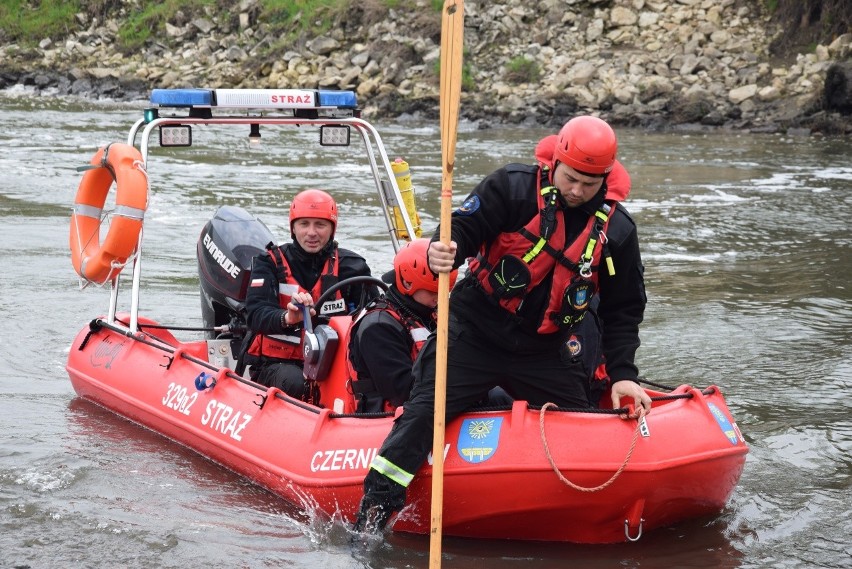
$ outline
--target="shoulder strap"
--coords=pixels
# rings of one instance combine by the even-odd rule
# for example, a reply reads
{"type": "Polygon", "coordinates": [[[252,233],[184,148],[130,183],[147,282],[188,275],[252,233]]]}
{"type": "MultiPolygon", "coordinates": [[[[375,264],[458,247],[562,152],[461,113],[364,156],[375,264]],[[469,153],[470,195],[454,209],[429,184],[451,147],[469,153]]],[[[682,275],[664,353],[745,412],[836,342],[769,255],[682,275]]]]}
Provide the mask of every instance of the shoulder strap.
{"type": "MultiPolygon", "coordinates": [[[[324,272],[320,276],[320,293],[322,294],[332,286],[339,282],[338,256],[339,257],[338,249],[335,245],[332,249],[326,263],[324,272]]],[[[342,291],[339,296],[343,297],[342,291]]]]}
{"type": "Polygon", "coordinates": [[[269,256],[276,268],[276,275],[280,283],[284,283],[287,281],[288,275],[287,269],[288,265],[283,253],[282,248],[279,246],[267,248],[269,256]]]}

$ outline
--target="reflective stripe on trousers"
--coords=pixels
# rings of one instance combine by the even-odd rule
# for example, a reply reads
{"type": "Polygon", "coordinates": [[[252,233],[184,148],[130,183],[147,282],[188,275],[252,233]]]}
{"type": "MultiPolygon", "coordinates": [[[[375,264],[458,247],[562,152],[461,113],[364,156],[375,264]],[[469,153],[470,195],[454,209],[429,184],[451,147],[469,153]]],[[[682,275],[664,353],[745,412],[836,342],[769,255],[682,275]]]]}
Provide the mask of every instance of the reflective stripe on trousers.
{"type": "Polygon", "coordinates": [[[414,475],[400,468],[380,455],[377,455],[370,463],[370,468],[392,480],[406,489],[413,479],[414,475]]]}

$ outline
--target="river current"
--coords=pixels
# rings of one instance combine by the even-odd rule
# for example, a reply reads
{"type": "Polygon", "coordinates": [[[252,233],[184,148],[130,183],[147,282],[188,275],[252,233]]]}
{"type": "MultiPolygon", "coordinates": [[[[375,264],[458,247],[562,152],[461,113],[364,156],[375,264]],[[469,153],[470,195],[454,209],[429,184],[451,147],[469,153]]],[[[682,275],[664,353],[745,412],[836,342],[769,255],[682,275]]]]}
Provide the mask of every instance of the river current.
{"type": "MultiPolygon", "coordinates": [[[[643,377],[664,384],[719,385],[751,449],[739,486],[722,514],[649,532],[636,543],[603,546],[443,539],[444,568],[669,567],[852,567],[852,403],[852,232],[852,145],[849,140],[736,133],[656,133],[619,129],[619,156],[634,181],[626,206],[638,223],[649,300],[637,360],[643,377]]],[[[420,568],[429,565],[429,537],[393,534],[376,550],[352,552],[345,528],[319,520],[188,450],[75,396],[64,367],[71,339],[89,320],[107,311],[108,291],[94,286],[81,290],[70,262],[67,226],[82,167],[101,144],[122,140],[146,103],[89,102],[33,96],[25,91],[0,92],[0,341],[6,357],[0,359],[0,567],[177,567],[420,568]]],[[[201,326],[195,253],[199,232],[220,204],[240,205],[261,218],[281,240],[288,238],[286,207],[295,191],[308,187],[329,188],[340,204],[339,242],[363,254],[377,275],[390,267],[391,254],[378,199],[352,182],[367,173],[360,164],[332,171],[318,154],[264,129],[261,147],[251,150],[246,140],[220,139],[212,128],[202,142],[216,151],[199,163],[195,149],[167,151],[149,166],[153,192],[147,216],[141,313],[164,323],[201,326]]],[[[461,124],[453,189],[457,203],[487,173],[509,161],[532,162],[535,143],[548,132],[538,128],[506,127],[483,129],[461,124]]],[[[402,156],[410,163],[423,227],[431,232],[440,214],[440,142],[437,124],[401,119],[376,124],[392,157],[402,156]]]]}

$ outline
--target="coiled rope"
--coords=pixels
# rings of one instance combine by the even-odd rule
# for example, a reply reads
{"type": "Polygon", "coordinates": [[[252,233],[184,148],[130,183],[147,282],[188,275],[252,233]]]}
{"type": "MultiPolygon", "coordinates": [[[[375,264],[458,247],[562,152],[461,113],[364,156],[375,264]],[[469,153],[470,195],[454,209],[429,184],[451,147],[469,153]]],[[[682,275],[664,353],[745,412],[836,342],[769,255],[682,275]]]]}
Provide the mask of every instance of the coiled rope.
{"type": "Polygon", "coordinates": [[[622,464],[608,480],[598,486],[592,487],[586,487],[578,485],[569,480],[562,474],[551,455],[545,432],[545,414],[547,409],[551,407],[557,407],[554,403],[548,402],[541,407],[540,414],[540,433],[546,456],[553,470],[561,482],[574,489],[583,492],[596,492],[604,489],[611,485],[620,475],[626,467],[634,451],[637,442],[645,412],[643,408],[639,408],[639,416],[637,422],[637,426],[634,432],[630,447],[622,464]]]}

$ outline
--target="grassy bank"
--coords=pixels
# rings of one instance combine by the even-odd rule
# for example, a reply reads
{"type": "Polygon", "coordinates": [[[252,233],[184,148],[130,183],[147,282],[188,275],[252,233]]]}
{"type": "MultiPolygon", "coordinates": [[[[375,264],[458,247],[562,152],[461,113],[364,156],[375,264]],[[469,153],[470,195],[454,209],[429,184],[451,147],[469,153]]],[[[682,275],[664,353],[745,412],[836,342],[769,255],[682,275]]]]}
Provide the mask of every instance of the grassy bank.
{"type": "MultiPolygon", "coordinates": [[[[166,22],[181,25],[196,18],[215,14],[220,19],[231,19],[233,27],[237,26],[239,2],[224,0],[144,0],[136,7],[123,0],[65,0],[61,2],[41,2],[22,0],[0,0],[0,43],[18,43],[26,47],[36,46],[45,37],[56,41],[85,26],[77,20],[76,13],[90,14],[101,23],[109,19],[119,19],[122,23],[116,38],[118,50],[128,53],[141,48],[150,38],[164,35],[166,22]]],[[[405,0],[260,0],[250,10],[253,17],[274,32],[286,36],[310,30],[316,34],[326,32],[341,16],[356,14],[365,19],[380,19],[389,9],[401,7],[405,0]]],[[[440,12],[443,0],[430,0],[430,8],[440,12]]]]}
{"type": "MultiPolygon", "coordinates": [[[[196,18],[214,15],[219,23],[227,22],[232,29],[238,29],[240,0],[69,0],[55,1],[33,0],[0,0],[0,46],[16,43],[26,48],[34,47],[46,37],[58,42],[76,31],[88,28],[90,20],[80,23],[75,15],[84,14],[96,18],[99,24],[111,19],[121,21],[114,47],[127,54],[140,50],[152,37],[165,37],[166,22],[180,27],[196,18]]],[[[386,16],[388,9],[440,11],[444,0],[427,0],[422,8],[415,8],[413,0],[259,0],[248,10],[253,21],[265,26],[285,42],[305,32],[317,36],[333,26],[376,23],[386,16]]],[[[770,14],[773,21],[782,31],[769,48],[775,56],[789,56],[820,43],[827,44],[838,35],[848,32],[852,23],[852,12],[848,11],[849,0],[738,0],[741,4],[749,5],[758,11],[770,14]]]]}

